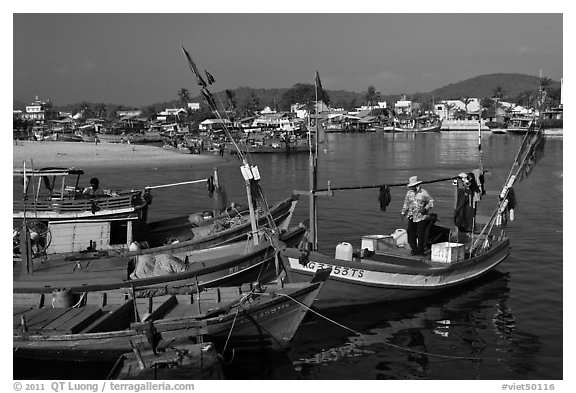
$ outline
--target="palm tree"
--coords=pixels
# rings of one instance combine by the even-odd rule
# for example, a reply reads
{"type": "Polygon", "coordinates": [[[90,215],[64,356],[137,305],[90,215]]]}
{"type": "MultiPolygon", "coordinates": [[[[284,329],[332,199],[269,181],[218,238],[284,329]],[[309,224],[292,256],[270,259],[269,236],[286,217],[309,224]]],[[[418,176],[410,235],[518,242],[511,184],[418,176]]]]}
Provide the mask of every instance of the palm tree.
{"type": "Polygon", "coordinates": [[[447,113],[447,118],[450,118],[450,113],[451,111],[456,105],[452,103],[446,102],[444,102],[444,105],[446,109],[447,113]]]}
{"type": "Polygon", "coordinates": [[[502,87],[498,85],[498,86],[495,87],[492,93],[492,97],[497,99],[498,101],[502,99],[504,96],[506,92],[505,91],[502,87]]]}
{"type": "Polygon", "coordinates": [[[463,119],[467,120],[468,118],[468,105],[471,101],[471,98],[467,97],[462,97],[461,100],[464,103],[465,107],[465,118],[463,119]]]}
{"type": "MultiPolygon", "coordinates": [[[[178,102],[185,108],[187,108],[187,104],[190,100],[190,97],[189,90],[185,88],[180,88],[178,92],[178,102]]],[[[179,122],[179,120],[180,120],[178,112],[176,114],[179,122]]]]}
{"type": "Polygon", "coordinates": [[[542,77],[544,78],[540,78],[540,92],[537,103],[540,108],[544,110],[544,105],[546,100],[546,96],[548,93],[549,88],[552,84],[553,82],[550,78],[542,77]]]}
{"type": "Polygon", "coordinates": [[[379,101],[381,96],[380,93],[375,90],[374,86],[369,86],[366,93],[364,97],[365,102],[369,105],[371,112],[375,103],[376,105],[379,101]]]}
{"type": "Polygon", "coordinates": [[[107,109],[107,108],[106,104],[102,103],[96,105],[95,109],[98,118],[101,118],[104,113],[106,113],[107,109]]]}

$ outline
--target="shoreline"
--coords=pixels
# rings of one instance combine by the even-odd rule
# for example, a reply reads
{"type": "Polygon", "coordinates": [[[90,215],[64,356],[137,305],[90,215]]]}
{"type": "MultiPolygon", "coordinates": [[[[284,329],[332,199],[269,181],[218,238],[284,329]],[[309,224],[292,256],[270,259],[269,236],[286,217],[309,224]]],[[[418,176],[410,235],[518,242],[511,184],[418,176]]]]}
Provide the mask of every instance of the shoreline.
{"type": "Polygon", "coordinates": [[[48,167],[76,167],[82,169],[86,168],[136,167],[149,167],[153,168],[180,165],[209,165],[217,163],[227,162],[228,160],[217,155],[207,154],[201,155],[185,154],[164,149],[160,147],[146,145],[128,144],[104,143],[97,144],[85,142],[27,141],[18,141],[12,143],[13,168],[21,168],[24,162],[37,168],[48,167]]]}

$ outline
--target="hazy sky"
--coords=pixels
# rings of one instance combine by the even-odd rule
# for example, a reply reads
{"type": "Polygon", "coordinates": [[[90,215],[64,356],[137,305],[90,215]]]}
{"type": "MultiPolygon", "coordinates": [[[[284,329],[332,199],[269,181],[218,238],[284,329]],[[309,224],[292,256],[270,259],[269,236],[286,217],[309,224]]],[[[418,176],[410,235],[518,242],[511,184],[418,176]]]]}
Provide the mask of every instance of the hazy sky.
{"type": "Polygon", "coordinates": [[[371,85],[383,94],[425,92],[483,74],[498,73],[517,73],[537,75],[541,69],[544,76],[557,80],[563,77],[563,14],[473,14],[469,13],[413,14],[254,14],[153,14],[102,13],[98,14],[43,14],[13,13],[13,98],[28,103],[37,95],[58,105],[87,101],[139,106],[175,99],[180,88],[187,88],[194,97],[199,91],[179,46],[185,47],[201,70],[207,69],[217,79],[213,91],[236,88],[240,86],[259,88],[288,88],[297,83],[314,83],[315,70],[319,71],[324,89],[363,92],[371,85]]]}

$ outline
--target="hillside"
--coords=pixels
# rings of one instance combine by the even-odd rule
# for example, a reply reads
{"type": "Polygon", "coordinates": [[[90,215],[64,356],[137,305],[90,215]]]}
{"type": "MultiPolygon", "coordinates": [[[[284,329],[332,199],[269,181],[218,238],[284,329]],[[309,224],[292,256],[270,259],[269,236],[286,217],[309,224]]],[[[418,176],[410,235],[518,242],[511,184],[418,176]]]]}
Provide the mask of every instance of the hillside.
{"type": "MultiPolygon", "coordinates": [[[[510,74],[500,73],[494,74],[482,75],[436,89],[426,94],[433,95],[436,100],[447,99],[457,99],[461,97],[491,97],[497,87],[501,87],[505,97],[513,98],[523,93],[535,91],[539,85],[540,77],[521,74],[510,74]]],[[[554,82],[551,87],[554,88],[559,88],[559,82],[554,82]]]]}
{"type": "MultiPolygon", "coordinates": [[[[420,100],[424,97],[433,97],[436,101],[444,99],[458,99],[462,97],[476,97],[481,98],[493,96],[495,90],[499,86],[503,92],[503,98],[512,101],[523,93],[530,93],[536,90],[539,84],[539,77],[530,75],[506,73],[499,73],[479,76],[455,83],[450,84],[427,93],[418,92],[407,96],[412,96],[414,100],[420,100]]],[[[268,89],[262,88],[256,89],[245,87],[240,87],[233,91],[238,102],[240,102],[253,93],[258,99],[260,106],[269,106],[281,110],[280,105],[282,101],[282,95],[290,88],[268,89]]],[[[331,90],[325,89],[329,96],[332,106],[351,108],[363,104],[364,93],[351,92],[342,90],[331,90]]],[[[163,103],[155,103],[150,105],[158,110],[174,106],[176,101],[176,96],[174,101],[163,103]]],[[[81,105],[77,104],[67,104],[55,105],[56,109],[72,111],[81,105]]],[[[381,96],[382,100],[391,103],[399,99],[400,94],[381,96]]],[[[13,99],[13,109],[19,109],[24,110],[27,104],[13,99]]],[[[550,87],[559,91],[560,85],[559,81],[554,81],[550,87]]],[[[192,102],[203,102],[203,97],[191,97],[192,102]]],[[[227,96],[223,91],[216,93],[223,99],[227,96]]],[[[113,104],[106,104],[110,107],[118,106],[113,104]]]]}

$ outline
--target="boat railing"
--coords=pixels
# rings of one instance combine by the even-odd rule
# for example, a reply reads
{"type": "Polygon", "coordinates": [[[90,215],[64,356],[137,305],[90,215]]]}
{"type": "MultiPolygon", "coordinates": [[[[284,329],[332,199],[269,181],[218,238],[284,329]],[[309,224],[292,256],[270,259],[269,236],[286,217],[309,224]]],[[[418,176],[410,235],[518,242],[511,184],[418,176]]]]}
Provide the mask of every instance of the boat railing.
{"type": "Polygon", "coordinates": [[[140,191],[126,193],[125,194],[112,196],[104,196],[93,198],[69,199],[31,200],[13,200],[13,213],[17,214],[21,212],[43,212],[66,213],[89,211],[112,210],[125,209],[138,206],[143,203],[140,197],[140,191]]]}

